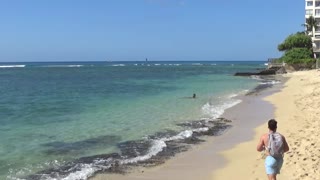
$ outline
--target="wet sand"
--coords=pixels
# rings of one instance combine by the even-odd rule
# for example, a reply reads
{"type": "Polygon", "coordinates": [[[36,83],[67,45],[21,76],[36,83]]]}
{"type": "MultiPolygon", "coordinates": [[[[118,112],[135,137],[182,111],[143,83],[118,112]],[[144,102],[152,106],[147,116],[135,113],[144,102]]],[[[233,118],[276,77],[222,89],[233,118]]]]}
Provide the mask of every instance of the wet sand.
{"type": "MultiPolygon", "coordinates": [[[[264,123],[268,119],[273,118],[274,108],[270,103],[262,99],[278,91],[283,86],[279,85],[276,85],[271,88],[267,88],[262,91],[258,91],[248,96],[240,97],[243,101],[239,104],[227,110],[221,117],[232,120],[232,128],[222,135],[220,136],[206,138],[206,142],[199,145],[193,146],[191,150],[178,154],[161,165],[150,168],[140,168],[142,167],[133,168],[130,173],[124,174],[99,174],[92,178],[95,180],[102,180],[106,179],[111,180],[129,180],[148,179],[153,180],[174,179],[193,180],[197,179],[206,180],[212,179],[213,173],[216,170],[224,166],[228,163],[228,160],[219,153],[227,150],[242,142],[252,140],[254,133],[254,128],[264,123]]],[[[239,154],[239,156],[243,156],[246,152],[239,154]]]]}

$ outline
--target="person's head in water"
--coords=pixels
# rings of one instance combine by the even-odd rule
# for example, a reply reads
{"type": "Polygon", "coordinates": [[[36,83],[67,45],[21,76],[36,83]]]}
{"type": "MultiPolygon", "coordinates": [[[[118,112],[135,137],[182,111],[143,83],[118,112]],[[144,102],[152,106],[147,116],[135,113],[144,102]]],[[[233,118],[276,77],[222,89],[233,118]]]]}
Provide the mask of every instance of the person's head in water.
{"type": "Polygon", "coordinates": [[[270,119],[268,122],[268,126],[269,130],[274,131],[276,131],[277,127],[277,121],[274,119],[270,119]]]}
{"type": "Polygon", "coordinates": [[[192,98],[196,98],[196,94],[194,93],[192,97],[192,98]]]}

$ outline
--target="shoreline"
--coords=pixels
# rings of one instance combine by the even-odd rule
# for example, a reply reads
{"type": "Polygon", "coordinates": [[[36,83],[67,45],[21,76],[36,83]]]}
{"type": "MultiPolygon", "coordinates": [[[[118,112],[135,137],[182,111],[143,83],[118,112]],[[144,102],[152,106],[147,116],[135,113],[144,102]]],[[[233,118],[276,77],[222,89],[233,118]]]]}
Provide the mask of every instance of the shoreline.
{"type": "Polygon", "coordinates": [[[152,179],[156,180],[165,179],[182,179],[186,180],[190,179],[211,179],[212,171],[220,168],[227,164],[227,160],[218,153],[231,148],[240,143],[249,140],[253,137],[254,133],[253,129],[264,122],[266,119],[271,118],[274,111],[274,109],[271,104],[263,100],[263,98],[280,90],[282,83],[274,85],[269,89],[270,85],[263,88],[259,84],[260,88],[254,90],[254,92],[249,95],[241,97],[242,102],[226,110],[221,117],[232,120],[232,128],[231,128],[221,136],[209,137],[204,138],[207,141],[199,145],[194,146],[186,152],[179,153],[162,164],[155,167],[150,167],[146,168],[140,167],[134,169],[128,173],[124,174],[107,174],[99,173],[89,179],[97,180],[108,179],[113,180],[146,179],[152,179]],[[261,108],[266,109],[265,113],[262,115],[258,113],[261,108]]]}
{"type": "MultiPolygon", "coordinates": [[[[274,105],[275,109],[274,115],[278,123],[278,131],[285,136],[290,148],[289,152],[285,153],[284,162],[280,175],[276,176],[280,179],[289,179],[302,180],[300,179],[313,180],[320,179],[320,142],[319,138],[320,134],[319,130],[320,126],[319,120],[320,112],[319,108],[320,106],[320,72],[315,69],[310,71],[300,71],[288,74],[284,76],[289,78],[284,87],[281,91],[268,96],[263,99],[274,105]]],[[[216,180],[235,179],[251,179],[258,180],[267,179],[264,167],[264,153],[258,153],[255,149],[259,139],[262,134],[268,132],[267,125],[267,120],[262,124],[254,129],[255,133],[254,138],[249,141],[244,142],[228,150],[221,152],[221,155],[227,159],[228,163],[223,167],[213,172],[212,179],[216,180]],[[239,156],[240,152],[243,155],[239,156]]]]}

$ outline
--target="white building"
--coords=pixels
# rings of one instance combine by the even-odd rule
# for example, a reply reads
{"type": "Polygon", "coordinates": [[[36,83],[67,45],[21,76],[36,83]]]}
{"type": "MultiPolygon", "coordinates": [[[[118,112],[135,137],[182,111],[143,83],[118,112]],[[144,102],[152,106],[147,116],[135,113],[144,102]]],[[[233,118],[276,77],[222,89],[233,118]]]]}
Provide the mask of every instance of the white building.
{"type": "MultiPolygon", "coordinates": [[[[310,18],[308,17],[312,16],[315,18],[319,25],[320,25],[320,0],[305,0],[305,8],[306,12],[305,15],[305,19],[310,18]]],[[[312,39],[314,47],[313,49],[314,51],[317,55],[318,58],[320,54],[320,28],[317,29],[313,29],[313,32],[308,35],[311,35],[312,37],[312,39]]]]}

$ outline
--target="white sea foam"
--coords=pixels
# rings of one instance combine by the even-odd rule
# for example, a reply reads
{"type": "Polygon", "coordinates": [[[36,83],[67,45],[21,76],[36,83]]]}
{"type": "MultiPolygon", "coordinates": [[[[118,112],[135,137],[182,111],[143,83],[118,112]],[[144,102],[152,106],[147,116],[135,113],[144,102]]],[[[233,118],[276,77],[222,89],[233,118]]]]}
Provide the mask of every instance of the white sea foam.
{"type": "Polygon", "coordinates": [[[241,100],[237,99],[233,99],[229,100],[225,100],[222,104],[215,105],[208,103],[202,106],[202,111],[205,115],[209,115],[211,118],[215,119],[219,117],[224,113],[226,109],[230,108],[242,102],[241,100]]]}
{"type": "Polygon", "coordinates": [[[251,75],[250,78],[253,79],[257,80],[261,80],[263,79],[259,76],[255,75],[251,75]]]}
{"type": "Polygon", "coordinates": [[[200,63],[192,63],[192,65],[199,66],[203,65],[200,63]]]}
{"type": "Polygon", "coordinates": [[[162,64],[153,64],[156,66],[160,66],[162,64]]]}
{"type": "Polygon", "coordinates": [[[238,96],[238,94],[232,94],[227,97],[229,98],[233,98],[238,96]]]}
{"type": "Polygon", "coordinates": [[[68,65],[65,67],[82,67],[84,65],[68,65]]]}
{"type": "Polygon", "coordinates": [[[91,176],[98,170],[100,169],[96,167],[95,167],[91,164],[81,164],[80,167],[81,165],[81,170],[70,173],[67,177],[62,178],[58,178],[50,179],[51,180],[61,179],[62,180],[79,180],[86,179],[91,176]]]}
{"type": "Polygon", "coordinates": [[[22,68],[26,66],[27,65],[0,65],[0,68],[22,68]]]}
{"type": "Polygon", "coordinates": [[[282,83],[279,81],[274,80],[274,81],[261,82],[258,84],[271,84],[272,85],[282,83]]]}
{"type": "Polygon", "coordinates": [[[218,64],[213,63],[215,64],[210,64],[213,65],[214,65],[214,66],[218,64]]]}
{"type": "Polygon", "coordinates": [[[184,131],[183,131],[176,135],[168,138],[164,138],[161,140],[166,141],[178,140],[187,138],[191,137],[193,133],[192,130],[186,130],[184,131]]]}
{"type": "Polygon", "coordinates": [[[210,129],[207,127],[202,127],[204,128],[200,128],[192,130],[194,132],[206,132],[210,129]]]}
{"type": "Polygon", "coordinates": [[[42,67],[49,67],[50,69],[50,67],[54,68],[59,67],[63,68],[76,67],[81,67],[84,65],[48,65],[44,66],[39,66],[42,67]]]}
{"type": "Polygon", "coordinates": [[[53,178],[48,175],[44,175],[42,179],[49,180],[71,180],[81,180],[86,179],[92,176],[95,172],[99,170],[106,169],[110,168],[111,166],[110,162],[112,161],[112,158],[107,158],[109,159],[98,159],[93,161],[93,163],[89,164],[76,164],[77,168],[80,168],[80,170],[73,172],[69,174],[65,177],[57,177],[53,178]],[[108,164],[107,166],[103,164],[108,164]]]}
{"type": "Polygon", "coordinates": [[[149,150],[147,154],[142,156],[138,156],[133,158],[124,160],[119,163],[121,164],[125,164],[134,163],[142,161],[144,161],[151,158],[151,157],[156,155],[160,152],[167,146],[164,140],[153,140],[153,143],[149,150]]]}
{"type": "Polygon", "coordinates": [[[159,140],[152,140],[153,142],[151,147],[146,155],[140,156],[133,158],[124,160],[120,162],[122,164],[135,163],[149,159],[153,156],[157,155],[160,152],[167,146],[165,142],[168,141],[179,140],[188,138],[192,136],[193,132],[202,132],[207,131],[210,129],[206,127],[205,128],[201,128],[193,130],[187,130],[183,131],[176,135],[171,137],[158,139],[159,140]]]}
{"type": "Polygon", "coordinates": [[[207,131],[210,129],[208,128],[198,128],[200,129],[191,130],[187,130],[183,131],[176,135],[171,137],[158,139],[159,140],[152,140],[152,145],[149,150],[147,154],[142,156],[138,156],[133,158],[124,160],[119,163],[121,164],[136,163],[138,162],[147,160],[156,155],[160,152],[166,147],[167,147],[166,142],[167,141],[179,140],[188,138],[192,136],[193,132],[202,132],[207,131]]]}
{"type": "Polygon", "coordinates": [[[113,64],[115,65],[111,65],[114,66],[125,66],[125,64],[113,64]]]}

